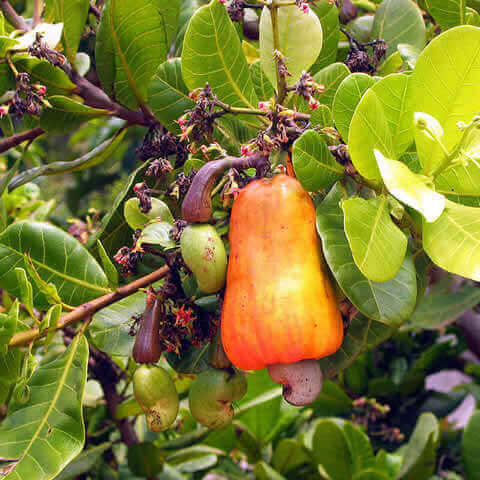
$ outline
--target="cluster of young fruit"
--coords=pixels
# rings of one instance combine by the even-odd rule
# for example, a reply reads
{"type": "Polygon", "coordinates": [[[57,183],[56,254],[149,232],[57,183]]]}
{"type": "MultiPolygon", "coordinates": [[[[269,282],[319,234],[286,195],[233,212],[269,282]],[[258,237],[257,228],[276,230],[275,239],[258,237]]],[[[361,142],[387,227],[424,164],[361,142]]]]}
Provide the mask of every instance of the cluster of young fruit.
{"type": "MultiPolygon", "coordinates": [[[[293,405],[306,405],[315,400],[321,389],[322,375],[317,359],[334,353],[340,346],[343,339],[343,322],[321,253],[315,228],[315,210],[311,198],[296,179],[281,173],[272,177],[254,180],[241,189],[234,201],[230,221],[228,262],[224,243],[214,227],[207,223],[189,223],[182,231],[180,245],[183,261],[196,278],[199,289],[208,294],[218,293],[226,285],[223,299],[220,333],[210,344],[210,361],[212,368],[199,374],[189,388],[189,402],[191,413],[198,422],[210,428],[221,428],[232,420],[234,413],[232,403],[241,399],[246,394],[247,384],[244,371],[267,368],[273,380],[283,385],[284,398],[293,405]]],[[[154,365],[160,358],[161,350],[158,344],[158,312],[160,300],[156,299],[146,309],[134,348],[134,360],[143,364],[136,371],[133,378],[134,394],[146,415],[149,429],[162,432],[174,422],[178,412],[179,398],[173,380],[165,369],[154,365]]],[[[198,172],[186,197],[187,204],[202,212],[202,221],[209,221],[212,207],[204,202],[213,183],[209,177],[212,170],[210,161],[208,167],[198,172]]],[[[185,211],[185,201],[183,215],[190,220],[193,212],[185,211]]]]}

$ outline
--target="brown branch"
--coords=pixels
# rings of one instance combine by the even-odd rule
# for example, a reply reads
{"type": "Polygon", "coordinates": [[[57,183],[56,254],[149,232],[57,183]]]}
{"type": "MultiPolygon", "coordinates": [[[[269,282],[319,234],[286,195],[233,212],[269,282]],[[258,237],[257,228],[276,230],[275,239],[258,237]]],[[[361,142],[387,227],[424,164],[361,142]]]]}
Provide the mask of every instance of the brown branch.
{"type": "Polygon", "coordinates": [[[30,29],[28,25],[25,21],[23,17],[18,14],[10,4],[8,0],[0,0],[0,9],[3,13],[8,22],[16,28],[20,30],[27,31],[30,29]]]}
{"type": "Polygon", "coordinates": [[[36,26],[42,22],[42,13],[43,5],[41,0],[34,0],[34,26],[36,26]]]}
{"type": "MultiPolygon", "coordinates": [[[[159,269],[147,275],[117,289],[101,297],[99,297],[89,302],[84,303],[62,317],[55,328],[55,330],[62,329],[72,324],[85,319],[102,309],[116,302],[137,292],[139,289],[144,288],[166,276],[170,269],[168,266],[164,266],[159,269]]],[[[40,334],[38,327],[32,329],[17,333],[12,338],[9,343],[9,347],[25,345],[45,336],[48,332],[48,329],[40,334]]]]}
{"type": "Polygon", "coordinates": [[[32,141],[36,138],[42,135],[45,131],[39,127],[35,127],[35,128],[28,130],[0,140],[0,154],[26,141],[32,141]]]}

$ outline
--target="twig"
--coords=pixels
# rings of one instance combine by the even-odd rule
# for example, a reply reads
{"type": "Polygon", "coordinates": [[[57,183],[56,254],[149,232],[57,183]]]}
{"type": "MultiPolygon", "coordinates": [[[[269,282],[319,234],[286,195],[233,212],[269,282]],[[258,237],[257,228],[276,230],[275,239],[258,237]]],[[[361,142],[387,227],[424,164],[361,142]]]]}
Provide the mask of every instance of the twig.
{"type": "Polygon", "coordinates": [[[12,24],[16,28],[24,31],[28,31],[30,29],[28,25],[25,21],[22,16],[17,13],[10,4],[8,0],[0,0],[0,9],[3,13],[8,22],[12,24]]]}
{"type": "Polygon", "coordinates": [[[34,23],[34,26],[37,26],[42,20],[42,16],[43,4],[42,0],[34,0],[34,15],[33,19],[34,23]]]}
{"type": "Polygon", "coordinates": [[[22,132],[6,138],[0,140],[0,154],[26,141],[32,141],[36,138],[42,135],[45,131],[39,127],[35,127],[35,128],[22,132]]]}
{"type": "MultiPolygon", "coordinates": [[[[81,305],[65,315],[60,319],[54,330],[62,329],[72,324],[85,319],[102,309],[118,301],[135,293],[140,289],[145,287],[165,277],[170,270],[168,266],[164,266],[159,269],[120,288],[103,296],[81,305]]],[[[24,345],[43,337],[47,334],[50,329],[44,331],[40,333],[38,328],[31,329],[15,334],[9,342],[9,346],[19,346],[24,345]]]]}

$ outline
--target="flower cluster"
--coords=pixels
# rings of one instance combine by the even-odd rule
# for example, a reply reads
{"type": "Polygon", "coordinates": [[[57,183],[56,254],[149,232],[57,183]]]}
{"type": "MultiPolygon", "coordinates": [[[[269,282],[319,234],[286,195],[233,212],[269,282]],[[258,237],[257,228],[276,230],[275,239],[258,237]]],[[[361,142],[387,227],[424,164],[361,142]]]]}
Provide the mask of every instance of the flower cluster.
{"type": "Polygon", "coordinates": [[[294,86],[294,90],[296,94],[302,97],[307,100],[311,109],[315,109],[319,107],[320,103],[319,101],[315,99],[315,94],[322,94],[325,90],[325,86],[320,84],[316,83],[310,73],[303,71],[301,76],[297,83],[294,86]]]}
{"type": "Polygon", "coordinates": [[[244,1],[242,0],[231,0],[231,1],[227,7],[227,11],[233,23],[234,22],[241,22],[243,21],[243,17],[244,1]]]}
{"type": "Polygon", "coordinates": [[[26,73],[18,73],[16,77],[16,90],[7,105],[0,106],[0,117],[8,113],[19,118],[23,117],[24,114],[38,116],[41,112],[41,108],[45,102],[44,98],[47,90],[45,86],[38,83],[31,83],[30,76],[26,73]]]}
{"type": "Polygon", "coordinates": [[[216,97],[207,81],[204,88],[195,90],[190,93],[190,96],[196,103],[194,108],[186,112],[183,116],[179,118],[178,123],[181,129],[180,139],[184,141],[186,140],[193,141],[190,145],[190,151],[196,151],[195,143],[200,144],[203,140],[205,136],[211,137],[213,133],[213,128],[215,124],[215,120],[218,116],[218,112],[214,112],[216,97]]]}
{"type": "Polygon", "coordinates": [[[151,202],[152,192],[151,190],[145,182],[141,182],[136,184],[133,189],[136,195],[139,200],[139,205],[141,213],[147,213],[151,210],[152,206],[151,202]]]}
{"type": "Polygon", "coordinates": [[[45,59],[53,65],[55,66],[62,67],[66,62],[65,56],[55,50],[49,48],[46,43],[42,41],[42,37],[37,33],[36,41],[28,48],[28,53],[33,56],[41,59],[45,59]]]}
{"type": "Polygon", "coordinates": [[[185,142],[180,141],[178,137],[169,132],[163,132],[159,131],[157,126],[152,126],[144,138],[142,144],[137,151],[140,160],[145,161],[149,159],[154,159],[146,175],[160,176],[169,172],[168,166],[170,163],[167,158],[172,155],[176,155],[176,165],[181,167],[188,155],[187,147],[185,142]],[[159,159],[162,162],[154,162],[159,159]]]}

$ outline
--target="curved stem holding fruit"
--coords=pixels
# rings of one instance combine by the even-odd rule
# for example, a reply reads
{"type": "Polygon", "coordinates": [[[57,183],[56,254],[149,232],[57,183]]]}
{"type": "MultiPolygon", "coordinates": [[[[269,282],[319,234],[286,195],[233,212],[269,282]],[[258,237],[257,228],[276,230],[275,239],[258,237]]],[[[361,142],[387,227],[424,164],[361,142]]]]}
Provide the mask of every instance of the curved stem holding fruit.
{"type": "Polygon", "coordinates": [[[309,359],[289,364],[274,364],[267,367],[270,376],[274,382],[279,383],[283,386],[283,397],[289,403],[296,406],[302,406],[310,404],[317,398],[321,391],[323,377],[318,360],[309,359]]]}

